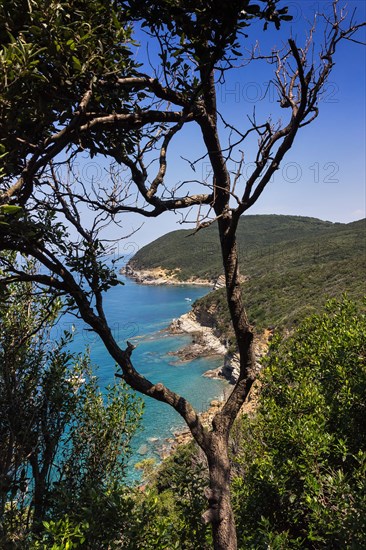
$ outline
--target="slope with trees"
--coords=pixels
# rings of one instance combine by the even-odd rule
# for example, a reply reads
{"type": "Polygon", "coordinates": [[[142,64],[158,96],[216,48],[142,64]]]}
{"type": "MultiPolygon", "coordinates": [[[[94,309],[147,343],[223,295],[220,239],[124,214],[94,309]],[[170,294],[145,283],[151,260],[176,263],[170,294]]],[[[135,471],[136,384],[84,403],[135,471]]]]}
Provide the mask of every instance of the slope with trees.
{"type": "MultiPolygon", "coordinates": [[[[339,297],[346,292],[351,298],[361,300],[364,294],[364,278],[366,267],[366,221],[361,220],[347,224],[335,223],[297,216],[244,216],[238,225],[239,267],[246,280],[242,284],[243,299],[251,322],[258,328],[289,326],[297,322],[311,310],[320,308],[329,297],[339,297]]],[[[198,279],[206,279],[214,284],[222,272],[217,244],[218,238],[211,227],[204,232],[200,232],[193,238],[191,230],[182,230],[167,234],[139,250],[128,264],[128,273],[138,273],[140,269],[146,274],[158,267],[174,273],[175,282],[198,279]]],[[[226,338],[233,339],[229,313],[223,288],[196,301],[192,309],[203,323],[208,322],[226,338]]]]}
{"type": "MultiPolygon", "coordinates": [[[[313,218],[298,216],[272,215],[246,215],[241,218],[238,224],[237,235],[239,251],[239,265],[243,275],[252,277],[264,274],[270,263],[272,269],[279,272],[283,269],[302,266],[304,271],[313,264],[348,260],[352,262],[358,257],[363,260],[365,252],[364,236],[366,229],[366,220],[361,220],[347,224],[327,222],[313,218]]],[[[127,264],[131,270],[149,270],[160,268],[173,272],[177,281],[200,278],[214,282],[223,272],[218,246],[218,236],[213,226],[194,235],[192,230],[180,230],[169,233],[157,239],[140,249],[127,264]]]]}
{"type": "Polygon", "coordinates": [[[324,312],[308,317],[291,337],[281,342],[278,337],[272,344],[262,377],[262,387],[258,411],[254,418],[243,417],[236,428],[237,439],[232,444],[237,450],[234,460],[233,488],[239,536],[243,548],[263,548],[269,546],[276,548],[364,548],[366,541],[365,469],[366,433],[364,422],[364,394],[366,381],[365,314],[360,304],[345,299],[329,301],[324,312]],[[247,517],[252,521],[248,526],[247,517]]]}
{"type": "MultiPolygon", "coordinates": [[[[245,54],[245,31],[253,21],[263,21],[265,31],[272,23],[278,28],[292,18],[277,0],[267,0],[259,6],[248,0],[230,2],[224,11],[217,0],[194,2],[137,2],[77,1],[72,11],[68,2],[26,1],[4,2],[1,11],[1,66],[3,74],[0,102],[2,173],[0,249],[14,251],[38,260],[45,269],[41,273],[29,274],[2,255],[3,285],[30,280],[63,296],[68,304],[101,338],[107,350],[120,368],[119,374],[133,389],[170,405],[183,417],[208,460],[210,485],[206,493],[208,508],[203,517],[212,527],[214,549],[237,549],[237,540],[229,486],[230,468],[228,441],[231,427],[254,382],[253,333],[242,301],[236,232],[240,217],[257,201],[292,146],[299,131],[314,121],[319,113],[319,99],[331,72],[339,43],[354,37],[361,24],[337,9],[337,2],[316,19],[325,43],[313,48],[314,27],[303,45],[289,38],[282,51],[272,50],[267,59],[273,66],[273,77],[283,115],[277,124],[269,117],[260,121],[253,116],[244,129],[222,119],[217,109],[217,89],[228,71],[235,70],[235,60],[245,54]],[[240,376],[226,404],[214,418],[211,431],[205,429],[191,403],[160,383],[154,384],[139,374],[133,363],[133,345],[122,349],[115,340],[103,310],[103,293],[118,282],[115,273],[104,264],[103,227],[114,223],[120,235],[122,214],[133,213],[151,217],[197,206],[197,232],[215,222],[218,228],[228,304],[240,358],[240,376]],[[167,167],[174,140],[189,124],[197,129],[212,173],[203,181],[168,184],[167,167]],[[84,182],[76,170],[76,159],[86,151],[92,156],[102,154],[114,162],[108,183],[84,182]],[[160,68],[138,67],[133,59],[132,25],[145,29],[148,42],[155,41],[160,68]],[[257,143],[253,170],[245,180],[241,176],[244,158],[239,151],[252,140],[257,143]]],[[[249,56],[254,63],[258,53],[254,50],[249,56]]],[[[248,74],[250,63],[239,69],[248,74]]]]}

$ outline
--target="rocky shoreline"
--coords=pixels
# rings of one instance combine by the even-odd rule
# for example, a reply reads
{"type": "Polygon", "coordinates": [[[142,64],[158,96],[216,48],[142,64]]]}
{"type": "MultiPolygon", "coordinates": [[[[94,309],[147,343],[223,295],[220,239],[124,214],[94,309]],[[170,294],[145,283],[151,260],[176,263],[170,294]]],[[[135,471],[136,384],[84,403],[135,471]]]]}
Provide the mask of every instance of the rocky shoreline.
{"type": "MultiPolygon", "coordinates": [[[[232,385],[228,385],[221,397],[212,401],[208,410],[201,413],[200,418],[204,426],[209,428],[216,413],[220,411],[230,394],[239,375],[239,360],[237,355],[230,353],[219,337],[214,334],[214,329],[203,325],[196,316],[193,310],[173,320],[168,330],[173,334],[189,334],[192,338],[191,344],[174,353],[181,360],[191,360],[198,357],[217,355],[222,356],[223,364],[217,369],[207,371],[204,376],[224,378],[232,385]]],[[[186,444],[193,440],[189,428],[183,428],[172,435],[162,446],[159,453],[162,459],[166,458],[180,445],[186,444]]],[[[266,330],[263,334],[255,336],[254,347],[258,372],[261,367],[260,361],[267,352],[269,341],[272,335],[272,330],[266,330]]],[[[254,414],[256,407],[260,385],[257,380],[253,385],[247,399],[241,409],[240,414],[254,414]]]]}
{"type": "Polygon", "coordinates": [[[228,351],[226,347],[214,333],[212,329],[201,324],[197,319],[194,312],[191,311],[173,320],[168,329],[171,334],[189,334],[192,340],[189,345],[174,353],[182,361],[189,361],[204,356],[217,356],[222,357],[222,365],[216,369],[205,371],[204,376],[215,378],[222,378],[229,379],[227,369],[224,368],[228,366],[228,351]]]}
{"type": "MultiPolygon", "coordinates": [[[[217,355],[222,357],[222,366],[214,370],[210,370],[205,373],[206,376],[224,378],[234,385],[238,379],[240,368],[239,359],[236,353],[231,353],[228,349],[222,342],[219,337],[214,334],[214,330],[210,327],[203,325],[197,318],[193,310],[176,319],[174,319],[169,327],[169,331],[174,334],[189,334],[192,338],[192,343],[175,353],[182,360],[190,360],[204,356],[212,356],[217,355]]],[[[269,340],[272,332],[268,330],[264,332],[261,336],[257,336],[254,341],[254,347],[258,371],[261,367],[260,362],[262,357],[266,354],[269,340]]]]}
{"type": "MultiPolygon", "coordinates": [[[[173,320],[167,330],[172,334],[187,334],[191,336],[191,343],[178,351],[170,353],[180,361],[189,361],[200,357],[217,356],[222,357],[222,365],[216,369],[206,371],[203,375],[212,378],[219,378],[227,380],[233,386],[238,379],[240,368],[238,354],[231,353],[223,341],[215,334],[214,329],[203,324],[193,310],[173,320]]],[[[223,275],[215,280],[207,280],[199,279],[180,281],[177,277],[175,272],[169,272],[161,268],[146,270],[137,270],[128,264],[120,272],[140,284],[151,285],[190,285],[210,286],[212,291],[225,285],[223,275]]],[[[167,457],[180,445],[187,443],[192,440],[192,436],[188,428],[184,428],[174,433],[172,438],[167,439],[159,450],[159,454],[162,459],[167,457]]],[[[232,391],[232,387],[228,386],[221,398],[211,401],[209,409],[199,415],[204,426],[209,427],[215,414],[221,409],[232,391]]],[[[260,336],[255,337],[254,346],[257,363],[257,371],[261,369],[260,360],[267,353],[268,343],[272,333],[269,329],[260,336]]],[[[255,383],[247,399],[242,408],[242,413],[253,413],[257,399],[258,383],[255,383]]]]}
{"type": "Polygon", "coordinates": [[[215,280],[201,279],[196,278],[182,281],[177,276],[177,271],[169,271],[163,268],[159,268],[144,270],[137,270],[128,264],[120,269],[120,273],[140,284],[149,285],[167,285],[190,286],[208,286],[214,289],[215,285],[215,280]]]}
{"type": "MultiPolygon", "coordinates": [[[[197,317],[194,312],[190,311],[172,322],[168,329],[171,333],[192,335],[192,343],[171,355],[178,356],[180,361],[187,361],[204,356],[220,356],[224,359],[222,366],[216,369],[207,371],[204,376],[215,378],[224,378],[234,385],[238,379],[240,368],[238,355],[230,352],[211,327],[204,325],[197,317]]],[[[176,271],[169,271],[160,267],[146,270],[137,270],[129,263],[121,269],[120,273],[140,284],[149,285],[189,285],[210,286],[213,291],[224,286],[224,279],[222,275],[214,280],[200,279],[178,280],[176,271]]],[[[260,339],[256,338],[254,342],[258,371],[260,368],[260,360],[267,350],[270,331],[266,332],[260,339]]]]}
{"type": "MultiPolygon", "coordinates": [[[[225,378],[234,385],[239,375],[239,362],[237,356],[229,353],[226,347],[214,333],[213,329],[200,323],[193,311],[173,320],[168,330],[172,333],[179,334],[187,333],[191,335],[192,341],[189,345],[176,352],[171,355],[178,356],[180,361],[187,361],[204,356],[223,356],[223,366],[216,369],[207,371],[204,376],[215,378],[225,378]]],[[[205,286],[210,286],[213,291],[224,286],[224,278],[222,274],[214,280],[196,279],[191,279],[183,281],[177,279],[175,271],[170,272],[160,267],[154,269],[142,270],[137,270],[129,262],[121,268],[120,273],[140,284],[151,285],[183,285],[190,286],[194,285],[205,286]]]]}

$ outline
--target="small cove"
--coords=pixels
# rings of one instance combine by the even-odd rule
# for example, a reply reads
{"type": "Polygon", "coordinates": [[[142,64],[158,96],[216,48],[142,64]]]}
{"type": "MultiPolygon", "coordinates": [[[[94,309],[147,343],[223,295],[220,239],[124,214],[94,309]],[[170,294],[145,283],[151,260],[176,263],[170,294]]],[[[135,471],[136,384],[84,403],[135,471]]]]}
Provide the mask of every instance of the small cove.
{"type": "MultiPolygon", "coordinates": [[[[170,334],[166,329],[172,320],[189,311],[193,302],[209,292],[210,288],[201,286],[145,285],[138,284],[121,276],[124,284],[110,289],[104,298],[104,309],[114,336],[121,346],[125,348],[127,339],[137,346],[133,353],[133,363],[136,369],[154,383],[162,382],[170,388],[188,399],[198,411],[204,411],[209,407],[211,400],[221,396],[227,386],[226,382],[207,378],[202,375],[208,370],[216,368],[222,364],[222,359],[215,357],[204,357],[185,362],[178,361],[176,356],[169,354],[189,344],[190,336],[170,334]]],[[[159,458],[159,452],[176,431],[184,427],[184,421],[170,406],[144,397],[145,408],[141,427],[134,438],[132,448],[133,452],[128,470],[128,481],[139,480],[140,474],[134,468],[135,463],[150,457],[159,458]]],[[[68,316],[64,318],[58,326],[59,331],[74,324],[75,328],[74,338],[71,346],[72,351],[82,352],[89,345],[92,363],[98,366],[98,375],[102,389],[114,381],[114,363],[107,353],[98,336],[87,330],[83,323],[68,316]]]]}

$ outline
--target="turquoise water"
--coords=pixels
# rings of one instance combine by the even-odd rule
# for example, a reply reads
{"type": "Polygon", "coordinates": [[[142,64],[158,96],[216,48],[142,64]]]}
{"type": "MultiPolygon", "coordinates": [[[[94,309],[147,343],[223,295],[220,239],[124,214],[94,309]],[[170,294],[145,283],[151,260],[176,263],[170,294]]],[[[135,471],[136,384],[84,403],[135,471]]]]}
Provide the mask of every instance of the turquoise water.
{"type": "MultiPolygon", "coordinates": [[[[166,329],[172,320],[189,311],[194,300],[206,294],[210,289],[203,287],[191,286],[164,286],[140,285],[131,280],[121,277],[125,284],[111,289],[106,293],[104,306],[107,318],[117,342],[125,348],[127,339],[137,346],[132,355],[133,363],[136,369],[154,383],[161,382],[185,397],[200,411],[207,409],[211,400],[222,395],[226,386],[225,382],[201,376],[206,370],[218,367],[222,364],[222,359],[202,358],[183,363],[168,353],[176,351],[190,342],[190,336],[169,334],[166,329]],[[190,298],[191,302],[185,299],[190,298]]],[[[134,469],[134,464],[146,457],[159,457],[159,451],[176,430],[184,426],[183,420],[172,408],[165,404],[145,397],[145,409],[141,428],[133,439],[133,454],[129,471],[129,478],[137,479],[139,475],[134,469]]],[[[86,330],[80,320],[63,320],[62,328],[70,328],[71,323],[75,325],[76,329],[72,347],[73,351],[82,351],[86,345],[90,348],[92,363],[98,365],[100,384],[104,387],[114,382],[114,363],[107,353],[98,336],[86,330]]]]}

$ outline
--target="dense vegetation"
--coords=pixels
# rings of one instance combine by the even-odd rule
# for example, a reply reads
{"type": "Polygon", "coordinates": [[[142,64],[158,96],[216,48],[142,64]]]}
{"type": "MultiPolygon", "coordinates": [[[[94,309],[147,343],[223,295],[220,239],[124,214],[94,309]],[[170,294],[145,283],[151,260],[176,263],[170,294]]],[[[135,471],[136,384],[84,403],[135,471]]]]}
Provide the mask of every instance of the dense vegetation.
{"type": "MultiPolygon", "coordinates": [[[[140,490],[126,486],[122,476],[130,437],[136,427],[139,405],[126,391],[123,384],[111,390],[107,401],[100,395],[86,358],[71,356],[64,347],[66,342],[50,345],[49,328],[57,312],[57,303],[46,320],[42,315],[50,306],[45,297],[33,296],[31,285],[13,285],[1,300],[0,384],[1,430],[0,460],[2,479],[0,490],[2,510],[1,547],[38,550],[83,548],[160,549],[208,550],[212,544],[212,531],[199,520],[207,505],[203,490],[208,486],[208,472],[204,454],[193,444],[181,447],[156,470],[147,460],[144,466],[144,489],[140,490]],[[40,479],[36,474],[45,471],[46,475],[41,495],[42,508],[35,510],[35,490],[39,491],[40,479]],[[56,446],[48,463],[50,443],[56,446]],[[33,331],[41,321],[42,329],[33,331]]],[[[240,417],[231,435],[232,491],[240,549],[359,549],[366,545],[366,505],[365,490],[366,432],[364,420],[366,380],[366,318],[363,305],[345,299],[327,303],[325,312],[307,317],[290,337],[273,339],[261,377],[258,406],[254,415],[240,417]]]]}
{"type": "MultiPolygon", "coordinates": [[[[241,274],[248,277],[243,287],[243,299],[248,311],[251,322],[261,328],[272,325],[279,326],[295,324],[308,313],[317,309],[330,297],[340,296],[345,290],[353,299],[359,299],[365,292],[364,280],[366,267],[366,220],[345,224],[326,222],[312,218],[292,216],[262,215],[242,217],[238,230],[241,274]]],[[[181,280],[198,277],[214,279],[222,272],[217,243],[218,237],[214,226],[191,236],[189,231],[177,231],[168,234],[141,249],[129,263],[136,269],[148,269],[160,266],[169,270],[177,270],[177,275],[181,280]]],[[[194,308],[198,315],[207,320],[207,309],[216,312],[211,318],[212,323],[222,332],[229,332],[229,317],[224,289],[220,289],[196,302],[194,308]]]]}
{"type": "MultiPolygon", "coordinates": [[[[305,548],[315,550],[342,549],[347,550],[364,548],[366,543],[366,486],[365,475],[366,447],[366,430],[364,421],[366,380],[366,318],[361,307],[346,299],[329,301],[324,312],[306,318],[291,337],[274,339],[260,379],[261,388],[256,413],[239,417],[232,433],[230,444],[233,470],[231,487],[238,530],[238,545],[243,550],[261,550],[266,548],[284,550],[305,548]]],[[[138,498],[140,510],[143,502],[151,506],[149,519],[143,524],[131,548],[151,548],[210,549],[212,542],[209,529],[196,520],[206,508],[201,489],[208,485],[208,473],[202,453],[192,444],[180,448],[154,472],[146,463],[146,482],[150,487],[138,498]]]]}
{"type": "Polygon", "coordinates": [[[354,303],[330,301],[325,313],[308,317],[293,336],[282,342],[277,338],[272,344],[267,364],[262,376],[262,389],[259,409],[253,419],[243,417],[237,426],[239,440],[236,444],[239,448],[234,457],[236,468],[233,481],[238,527],[243,548],[267,548],[362,549],[366,543],[366,496],[365,474],[366,456],[365,401],[366,379],[366,317],[354,303]]]}
{"type": "MultiPolygon", "coordinates": [[[[66,544],[81,540],[108,543],[110,533],[106,522],[101,532],[99,518],[104,511],[107,494],[112,500],[123,486],[131,439],[138,425],[142,410],[141,401],[122,383],[102,390],[95,370],[90,362],[88,353],[74,354],[69,351],[71,334],[66,333],[56,342],[52,329],[60,312],[61,301],[48,293],[39,293],[35,285],[30,282],[10,284],[1,294],[0,307],[0,547],[6,549],[29,548],[32,540],[35,548],[67,548],[66,544]],[[52,546],[53,542],[62,541],[66,545],[52,546]],[[45,524],[47,533],[41,534],[45,524]],[[83,509],[80,519],[77,513],[83,509]]],[[[28,262],[27,273],[35,272],[35,266],[28,262]]]]}
{"type": "MultiPolygon", "coordinates": [[[[258,276],[271,270],[271,274],[282,273],[284,269],[297,268],[307,269],[317,265],[334,261],[352,261],[358,256],[365,256],[365,243],[366,221],[362,220],[348,224],[334,223],[307,217],[278,215],[247,215],[241,217],[238,227],[239,260],[242,276],[258,276]]],[[[219,253],[217,227],[213,225],[197,233],[187,230],[180,230],[168,233],[139,250],[129,263],[134,269],[149,269],[160,267],[177,272],[178,279],[200,278],[215,279],[223,272],[222,263],[219,253]]]]}

